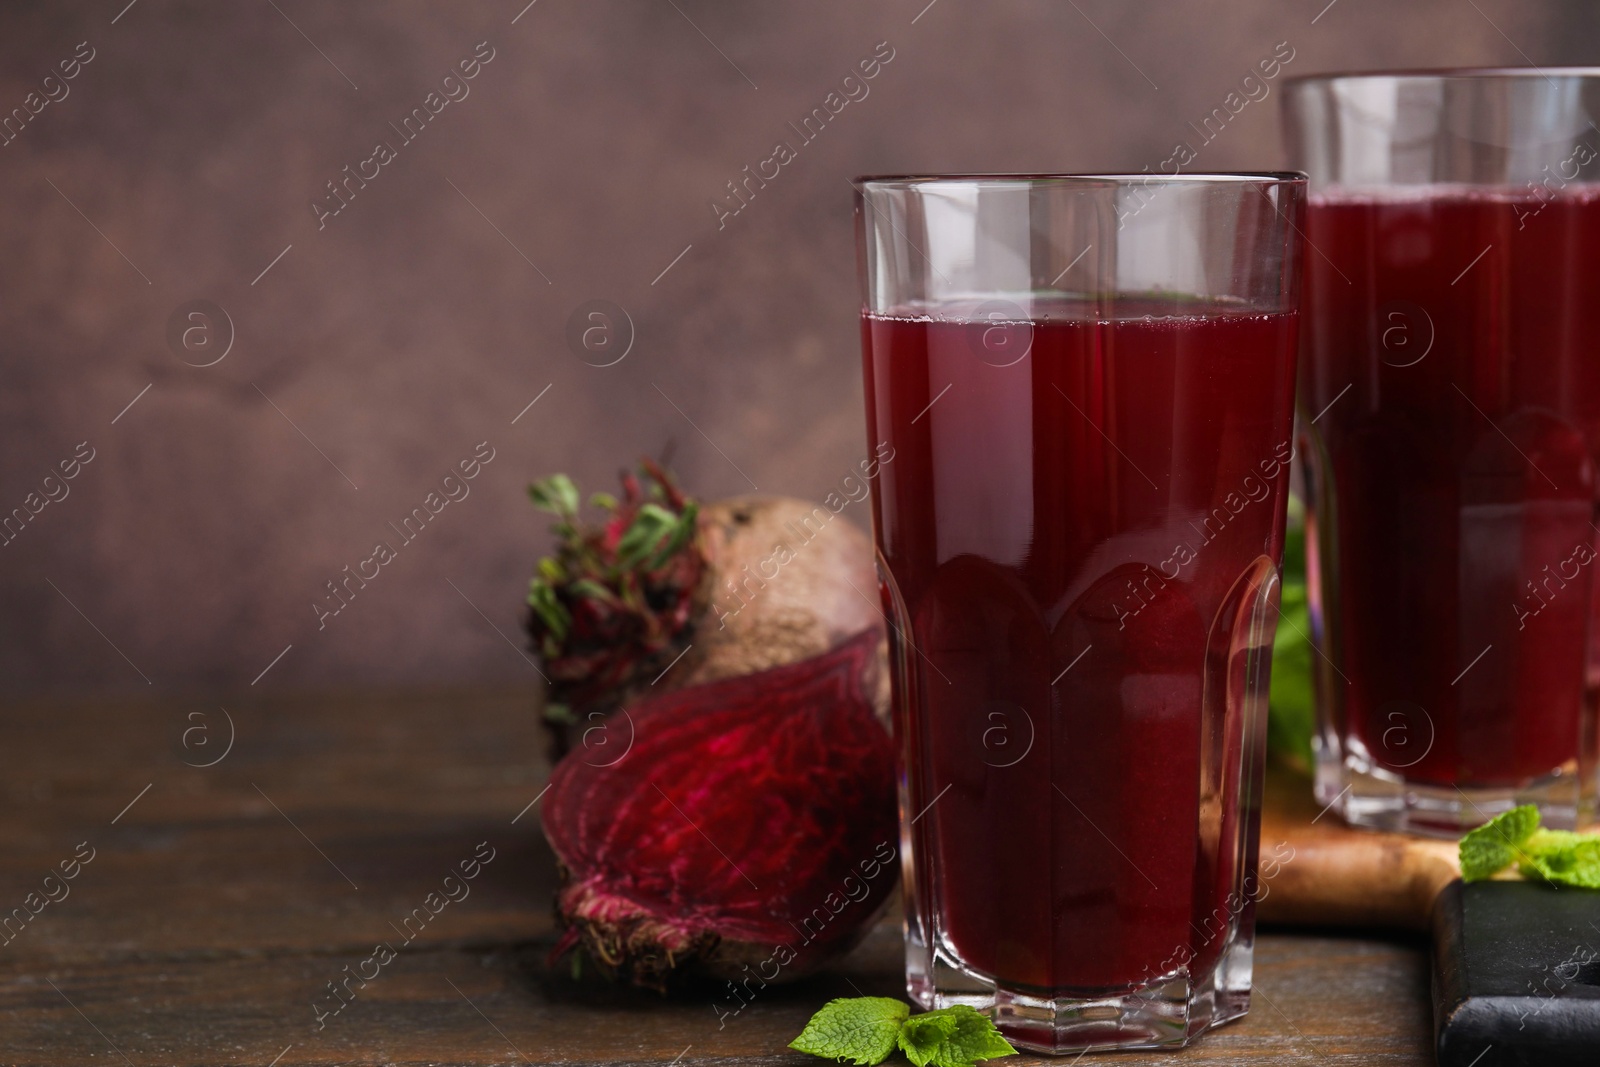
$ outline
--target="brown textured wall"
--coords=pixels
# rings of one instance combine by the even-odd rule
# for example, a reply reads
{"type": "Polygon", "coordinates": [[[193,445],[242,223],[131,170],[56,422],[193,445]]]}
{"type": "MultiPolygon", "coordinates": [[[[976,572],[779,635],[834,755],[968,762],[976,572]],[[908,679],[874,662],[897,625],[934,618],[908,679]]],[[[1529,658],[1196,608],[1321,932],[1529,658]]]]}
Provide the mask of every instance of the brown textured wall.
{"type": "MultiPolygon", "coordinates": [[[[1137,169],[1160,162],[1257,62],[1288,41],[1291,74],[1339,68],[1593,61],[1600,18],[1587,5],[1445,0],[1164,4],[967,0],[731,4],[696,0],[507,0],[446,4],[102,1],[0,11],[0,109],[41,107],[0,153],[0,513],[63,491],[0,549],[0,679],[6,692],[81,687],[244,688],[291,644],[260,685],[530,679],[533,669],[493,628],[518,641],[523,585],[546,534],[521,492],[528,478],[559,468],[600,489],[631,456],[673,445],[683,481],[707,497],[759,489],[819,497],[864,455],[848,177],[860,172],[1137,169]],[[319,631],[312,601],[484,440],[495,458],[347,608],[319,631]],[[622,362],[599,368],[577,359],[564,340],[574,309],[601,298],[626,308],[637,336],[622,362]],[[234,324],[233,347],[213,366],[189,366],[168,346],[168,317],[196,299],[220,304],[234,324]],[[811,144],[789,130],[876,49],[893,56],[811,144]],[[476,49],[491,57],[409,144],[389,127],[426,99],[476,49]],[[782,139],[796,154],[738,215],[717,218],[726,182],[771,156],[782,139]],[[312,202],[384,140],[395,154],[338,214],[319,219],[312,202]],[[94,455],[70,482],[44,480],[83,441],[94,455]],[[40,79],[92,48],[69,82],[40,79]]],[[[1249,104],[1196,161],[1202,169],[1281,165],[1276,98],[1249,104]]]]}

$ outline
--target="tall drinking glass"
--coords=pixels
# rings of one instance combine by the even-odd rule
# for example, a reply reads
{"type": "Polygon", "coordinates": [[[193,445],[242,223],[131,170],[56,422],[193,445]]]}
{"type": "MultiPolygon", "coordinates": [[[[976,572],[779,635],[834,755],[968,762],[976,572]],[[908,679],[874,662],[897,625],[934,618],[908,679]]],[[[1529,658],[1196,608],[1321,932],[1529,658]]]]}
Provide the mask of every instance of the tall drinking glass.
{"type": "Polygon", "coordinates": [[[1600,184],[1600,70],[1496,70],[1313,77],[1290,82],[1285,93],[1288,136],[1298,165],[1310,173],[1305,346],[1301,370],[1302,449],[1310,518],[1308,568],[1318,667],[1317,794],[1356,824],[1453,835],[1519,803],[1538,802],[1548,824],[1569,827],[1588,820],[1594,797],[1595,572],[1596,450],[1600,445],[1600,184]]]}
{"type": "Polygon", "coordinates": [[[1178,1045],[1248,1010],[1266,693],[1277,602],[1292,425],[1303,177],[1254,175],[869,178],[857,181],[866,406],[871,444],[884,457],[872,500],[883,604],[891,623],[895,725],[899,749],[908,990],[925,1009],[963,1004],[988,1012],[1011,1041],[1037,1050],[1178,1045]]]}

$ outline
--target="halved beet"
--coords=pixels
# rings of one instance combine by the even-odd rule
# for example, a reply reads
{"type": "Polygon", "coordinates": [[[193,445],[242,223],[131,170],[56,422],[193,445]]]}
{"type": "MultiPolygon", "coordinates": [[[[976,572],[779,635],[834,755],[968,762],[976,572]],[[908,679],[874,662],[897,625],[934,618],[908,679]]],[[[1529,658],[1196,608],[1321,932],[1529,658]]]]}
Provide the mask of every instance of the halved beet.
{"type": "Polygon", "coordinates": [[[621,710],[585,732],[584,743],[557,765],[542,805],[542,826],[563,870],[556,911],[568,928],[556,955],[582,942],[600,966],[635,983],[660,989],[674,972],[694,971],[716,977],[782,981],[806,974],[855,945],[883,906],[899,876],[893,745],[872,709],[879,634],[869,630],[818,656],[762,672],[678,690],[621,710]]]}

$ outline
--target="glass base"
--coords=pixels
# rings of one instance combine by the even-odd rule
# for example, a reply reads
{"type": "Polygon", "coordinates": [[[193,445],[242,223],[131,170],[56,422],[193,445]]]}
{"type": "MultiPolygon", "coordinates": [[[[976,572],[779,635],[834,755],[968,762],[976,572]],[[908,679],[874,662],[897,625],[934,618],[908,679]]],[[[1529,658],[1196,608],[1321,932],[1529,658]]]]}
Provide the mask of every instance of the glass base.
{"type": "Polygon", "coordinates": [[[1017,1047],[1052,1055],[1093,1050],[1176,1048],[1185,1046],[1205,1031],[1245,1015],[1249,1008],[1254,939],[1234,936],[1211,971],[1196,980],[1184,969],[1111,992],[1079,991],[1082,995],[1040,996],[1036,990],[1018,991],[965,967],[943,948],[928,950],[910,927],[907,940],[907,992],[923,1011],[964,1004],[988,1015],[1005,1038],[1017,1047]]]}
{"type": "Polygon", "coordinates": [[[1345,753],[1342,759],[1326,745],[1317,746],[1314,790],[1318,803],[1340,815],[1348,824],[1365,828],[1452,839],[1523,803],[1538,805],[1543,826],[1556,829],[1576,829],[1593,820],[1594,791],[1579,778],[1576,762],[1516,787],[1446,786],[1408,781],[1400,774],[1378,766],[1358,752],[1345,753]]]}

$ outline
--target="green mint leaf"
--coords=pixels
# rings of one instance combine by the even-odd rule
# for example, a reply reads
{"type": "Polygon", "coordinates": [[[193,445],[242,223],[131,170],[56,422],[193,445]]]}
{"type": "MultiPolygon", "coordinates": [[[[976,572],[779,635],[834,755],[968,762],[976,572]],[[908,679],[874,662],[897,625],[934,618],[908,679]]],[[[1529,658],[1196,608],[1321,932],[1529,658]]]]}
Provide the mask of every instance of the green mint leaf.
{"type": "Polygon", "coordinates": [[[1459,857],[1463,880],[1469,882],[1485,879],[1510,866],[1522,857],[1521,846],[1539,829],[1538,809],[1532,805],[1523,805],[1505,812],[1464,836],[1459,844],[1459,857]]]}
{"type": "Polygon", "coordinates": [[[609,493],[603,492],[596,492],[591,495],[590,500],[590,504],[608,511],[613,511],[618,507],[618,502],[615,496],[609,493]]]}
{"type": "Polygon", "coordinates": [[[896,999],[876,997],[834,999],[813,1016],[804,1029],[788,1046],[794,1049],[821,1057],[850,1062],[865,1067],[882,1063],[893,1051],[901,1025],[911,1013],[908,1005],[896,999]]]}
{"type": "Polygon", "coordinates": [[[532,483],[528,489],[529,498],[537,508],[569,520],[576,516],[580,503],[579,490],[568,476],[558,473],[532,483]]]}
{"type": "Polygon", "coordinates": [[[1523,846],[1519,871],[1525,877],[1578,888],[1600,889],[1600,835],[1541,829],[1531,835],[1523,846]]]}
{"type": "Polygon", "coordinates": [[[898,1038],[898,1045],[916,1067],[970,1067],[978,1061],[1013,1055],[1017,1052],[995,1028],[989,1017],[968,1006],[959,1005],[913,1016],[902,1024],[898,1038]]]}
{"type": "Polygon", "coordinates": [[[955,1033],[958,1024],[955,1019],[947,1015],[936,1013],[925,1013],[911,1018],[901,1025],[897,1039],[898,1045],[916,1067],[923,1067],[933,1060],[947,1040],[955,1033]]]}

